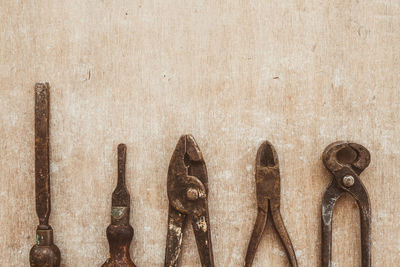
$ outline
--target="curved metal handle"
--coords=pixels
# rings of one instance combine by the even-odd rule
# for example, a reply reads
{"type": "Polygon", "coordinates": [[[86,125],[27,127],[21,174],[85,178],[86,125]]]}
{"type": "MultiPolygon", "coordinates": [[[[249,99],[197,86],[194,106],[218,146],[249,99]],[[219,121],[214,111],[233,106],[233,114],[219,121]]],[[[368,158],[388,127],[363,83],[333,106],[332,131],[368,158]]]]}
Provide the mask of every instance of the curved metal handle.
{"type": "Polygon", "coordinates": [[[250,241],[248,247],[245,259],[245,267],[251,267],[258,247],[267,222],[267,217],[268,213],[263,210],[259,208],[257,214],[256,222],[255,223],[250,241]]]}
{"type": "Polygon", "coordinates": [[[278,233],[282,243],[285,249],[290,263],[292,267],[298,267],[297,260],[293,246],[290,238],[281,216],[279,208],[275,208],[271,202],[271,212],[275,227],[278,233]]]}
{"type": "Polygon", "coordinates": [[[328,187],[324,195],[322,203],[322,221],[321,219],[322,225],[322,241],[321,245],[322,253],[322,267],[332,267],[331,263],[332,251],[332,226],[333,210],[337,200],[340,198],[345,191],[344,191],[337,185],[336,180],[333,180],[331,184],[328,187]]]}

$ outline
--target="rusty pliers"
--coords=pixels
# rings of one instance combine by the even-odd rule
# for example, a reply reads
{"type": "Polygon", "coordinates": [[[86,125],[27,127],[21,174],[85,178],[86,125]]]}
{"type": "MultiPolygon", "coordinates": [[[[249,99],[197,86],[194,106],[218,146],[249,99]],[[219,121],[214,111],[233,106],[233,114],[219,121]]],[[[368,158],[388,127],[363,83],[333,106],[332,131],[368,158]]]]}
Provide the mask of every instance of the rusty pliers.
{"type": "Polygon", "coordinates": [[[257,217],[245,259],[245,266],[248,267],[252,265],[253,260],[267,221],[268,212],[271,215],[273,222],[285,249],[292,267],[297,267],[297,259],[289,236],[283,222],[280,212],[280,175],[278,157],[273,145],[266,140],[258,149],[256,159],[256,171],[255,175],[256,183],[257,202],[258,208],[257,217]]]}
{"type": "Polygon", "coordinates": [[[208,208],[208,179],[206,167],[202,154],[192,135],[183,135],[179,140],[171,159],[168,171],[167,186],[169,202],[168,227],[165,258],[165,267],[177,266],[182,243],[183,230],[187,216],[192,220],[192,225],[196,241],[202,267],[214,267],[214,262],[212,249],[208,208]]]}
{"type": "Polygon", "coordinates": [[[366,148],[358,144],[339,141],[328,146],[323,153],[323,162],[327,169],[333,174],[334,178],[326,190],[322,203],[322,267],[331,267],[332,243],[332,225],[333,209],[336,202],[346,191],[357,201],[360,212],[361,234],[362,258],[362,267],[371,267],[371,258],[370,247],[371,243],[370,234],[371,213],[369,197],[365,187],[359,178],[359,176],[364,169],[367,168],[370,162],[370,153],[366,148]]]}

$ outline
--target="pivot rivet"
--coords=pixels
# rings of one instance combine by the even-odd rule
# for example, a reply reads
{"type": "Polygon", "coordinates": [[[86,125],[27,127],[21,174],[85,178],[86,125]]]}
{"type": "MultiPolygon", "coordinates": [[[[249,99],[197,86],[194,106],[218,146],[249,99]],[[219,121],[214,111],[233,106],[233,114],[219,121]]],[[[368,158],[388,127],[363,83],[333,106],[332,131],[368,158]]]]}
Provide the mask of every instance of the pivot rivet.
{"type": "Polygon", "coordinates": [[[189,188],[186,193],[186,195],[188,199],[194,201],[192,200],[197,200],[199,197],[199,193],[197,189],[193,188],[189,188]]]}
{"type": "Polygon", "coordinates": [[[343,177],[343,182],[344,186],[348,187],[352,187],[350,186],[354,185],[355,180],[353,176],[349,175],[347,175],[343,177]]]}

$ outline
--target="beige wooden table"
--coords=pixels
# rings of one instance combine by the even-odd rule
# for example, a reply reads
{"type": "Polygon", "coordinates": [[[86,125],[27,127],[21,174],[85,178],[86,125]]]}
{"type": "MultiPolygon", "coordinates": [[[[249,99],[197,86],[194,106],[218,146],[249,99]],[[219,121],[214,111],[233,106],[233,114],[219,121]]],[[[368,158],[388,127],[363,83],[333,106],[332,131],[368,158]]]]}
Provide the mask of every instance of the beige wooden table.
{"type": "MultiPolygon", "coordinates": [[[[242,266],[256,214],[254,164],[256,149],[266,138],[275,145],[281,161],[282,183],[282,215],[293,242],[300,266],[320,266],[320,204],[323,193],[331,178],[321,163],[321,153],[327,145],[336,140],[351,140],[365,145],[372,153],[371,166],[360,176],[369,192],[372,206],[372,255],[374,266],[396,266],[400,261],[400,126],[400,1],[308,1],[300,0],[278,1],[121,1],[90,0],[84,1],[12,1],[0,0],[0,240],[0,266],[28,266],[28,253],[35,240],[36,217],[34,203],[34,82],[49,81],[51,86],[51,169],[52,211],[50,221],[55,233],[55,241],[62,253],[62,266],[99,266],[107,258],[108,248],[105,231],[110,219],[111,193],[116,182],[116,147],[121,141],[128,145],[127,181],[132,197],[131,223],[136,231],[130,251],[137,266],[163,266],[167,221],[166,177],[169,160],[179,136],[184,133],[193,133],[206,159],[209,175],[209,205],[216,266],[242,266]]],[[[333,259],[337,266],[360,266],[359,209],[349,196],[339,201],[334,214],[333,259]]],[[[287,258],[269,222],[253,266],[288,266],[287,258]]],[[[188,230],[184,241],[181,266],[200,266],[192,230],[188,230]]]]}

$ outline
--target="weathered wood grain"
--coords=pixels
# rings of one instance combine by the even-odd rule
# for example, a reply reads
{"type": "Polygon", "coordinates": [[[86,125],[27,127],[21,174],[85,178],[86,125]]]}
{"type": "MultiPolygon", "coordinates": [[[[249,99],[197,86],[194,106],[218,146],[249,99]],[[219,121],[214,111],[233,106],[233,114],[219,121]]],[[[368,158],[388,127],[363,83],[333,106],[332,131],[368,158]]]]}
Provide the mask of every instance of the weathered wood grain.
{"type": "MultiPolygon", "coordinates": [[[[318,266],[320,261],[320,206],[322,195],[331,178],[323,166],[321,156],[323,149],[334,140],[351,140],[367,146],[372,155],[371,165],[360,175],[371,197],[372,215],[372,259],[374,266],[396,266],[400,261],[400,188],[398,172],[400,165],[400,3],[396,1],[306,1],[300,0],[278,1],[122,1],[49,1],[0,1],[0,239],[1,266],[28,266],[29,249],[35,243],[34,160],[34,83],[47,80],[51,86],[51,177],[52,210],[50,221],[63,258],[61,266],[99,266],[107,257],[108,247],[105,231],[108,224],[112,192],[117,178],[116,149],[118,143],[127,143],[127,183],[131,196],[131,223],[136,232],[131,247],[132,258],[138,266],[163,266],[167,221],[166,177],[169,160],[179,136],[184,133],[193,133],[204,155],[209,173],[209,206],[216,266],[242,266],[256,214],[254,163],[256,150],[264,139],[271,141],[277,150],[281,165],[282,215],[296,251],[300,266],[318,266]]],[[[350,197],[339,200],[334,216],[333,258],[337,266],[360,266],[360,241],[358,208],[350,197]]],[[[269,223],[252,266],[288,266],[284,251],[269,223]]],[[[185,233],[181,266],[200,266],[192,230],[185,233]]]]}

